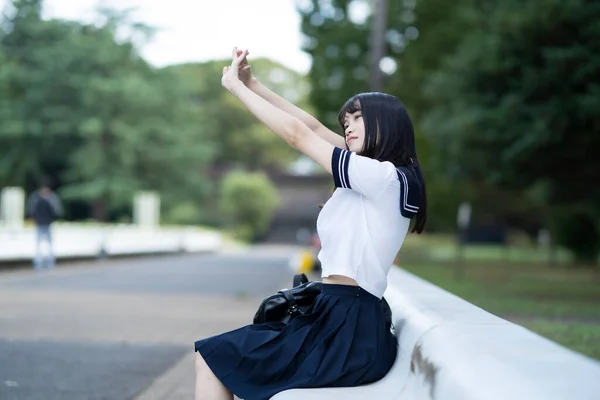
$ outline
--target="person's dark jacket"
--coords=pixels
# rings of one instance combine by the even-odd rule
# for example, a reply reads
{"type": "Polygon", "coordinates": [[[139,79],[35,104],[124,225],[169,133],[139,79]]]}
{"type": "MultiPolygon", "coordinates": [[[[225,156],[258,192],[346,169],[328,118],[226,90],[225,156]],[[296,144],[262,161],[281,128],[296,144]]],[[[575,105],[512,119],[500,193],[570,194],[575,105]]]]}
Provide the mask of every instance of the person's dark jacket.
{"type": "Polygon", "coordinates": [[[32,193],[29,199],[27,207],[27,215],[35,221],[36,225],[48,226],[56,219],[62,215],[62,205],[57,195],[52,192],[46,195],[42,195],[38,190],[37,192],[32,193]]]}

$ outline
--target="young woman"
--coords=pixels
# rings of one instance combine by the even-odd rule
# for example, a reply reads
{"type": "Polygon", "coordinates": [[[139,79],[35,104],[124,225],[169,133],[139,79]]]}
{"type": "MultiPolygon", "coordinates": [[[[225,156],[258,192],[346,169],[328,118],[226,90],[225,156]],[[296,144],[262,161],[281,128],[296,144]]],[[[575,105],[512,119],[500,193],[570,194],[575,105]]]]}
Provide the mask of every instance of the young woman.
{"type": "Polygon", "coordinates": [[[357,95],[348,100],[339,113],[339,120],[344,132],[343,137],[329,130],[311,116],[289,103],[260,84],[252,77],[246,57],[248,53],[234,48],[231,66],[223,68],[222,85],[241,101],[259,120],[289,144],[314,160],[332,174],[336,189],[319,214],[317,228],[322,244],[319,256],[322,266],[323,289],[309,313],[292,319],[288,324],[272,323],[250,325],[196,342],[196,400],[230,400],[234,395],[247,400],[265,400],[284,390],[295,388],[338,387],[358,386],[379,380],[389,371],[396,357],[397,342],[385,321],[380,302],[387,285],[387,274],[414,218],[413,232],[421,233],[426,219],[425,183],[418,164],[411,121],[404,106],[396,97],[381,93],[366,93],[357,95]]]}

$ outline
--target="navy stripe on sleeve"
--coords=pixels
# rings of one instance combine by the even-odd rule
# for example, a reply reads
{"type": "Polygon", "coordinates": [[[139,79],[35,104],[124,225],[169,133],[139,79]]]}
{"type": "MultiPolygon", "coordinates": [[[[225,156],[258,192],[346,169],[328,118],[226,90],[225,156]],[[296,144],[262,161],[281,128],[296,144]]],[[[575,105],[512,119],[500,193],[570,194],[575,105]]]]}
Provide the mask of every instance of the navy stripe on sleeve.
{"type": "Polygon", "coordinates": [[[332,160],[332,173],[334,181],[335,186],[339,188],[351,188],[349,178],[348,169],[350,158],[351,153],[347,150],[335,147],[333,151],[332,160]]]}
{"type": "Polygon", "coordinates": [[[416,178],[407,168],[397,168],[397,173],[400,184],[400,210],[403,217],[411,219],[418,213],[421,199],[420,187],[416,178]]]}

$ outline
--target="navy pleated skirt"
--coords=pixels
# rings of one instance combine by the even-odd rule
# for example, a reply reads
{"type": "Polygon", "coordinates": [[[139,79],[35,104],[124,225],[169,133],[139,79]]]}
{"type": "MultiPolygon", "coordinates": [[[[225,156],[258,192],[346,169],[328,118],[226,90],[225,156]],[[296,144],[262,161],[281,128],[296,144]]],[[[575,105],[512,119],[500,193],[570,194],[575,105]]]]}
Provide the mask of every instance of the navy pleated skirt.
{"type": "Polygon", "coordinates": [[[383,378],[392,366],[396,357],[397,341],[386,322],[378,298],[359,287],[342,285],[324,284],[321,294],[317,297],[311,309],[304,315],[292,319],[288,324],[277,323],[254,324],[195,342],[195,350],[199,352],[218,379],[237,397],[247,400],[266,400],[282,391],[295,388],[350,387],[371,383],[383,378]]]}

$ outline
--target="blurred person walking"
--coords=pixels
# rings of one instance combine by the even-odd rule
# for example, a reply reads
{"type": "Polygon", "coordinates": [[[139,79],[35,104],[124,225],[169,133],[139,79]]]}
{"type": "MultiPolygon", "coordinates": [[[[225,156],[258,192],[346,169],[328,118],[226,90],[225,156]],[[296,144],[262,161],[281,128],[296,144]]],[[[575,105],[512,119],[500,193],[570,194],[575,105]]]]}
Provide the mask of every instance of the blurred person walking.
{"type": "Polygon", "coordinates": [[[55,266],[55,259],[52,236],[52,223],[63,214],[63,209],[61,201],[58,195],[52,190],[48,179],[43,179],[38,189],[29,195],[27,206],[27,216],[34,220],[36,231],[36,246],[33,264],[34,269],[38,270],[45,267],[49,269],[55,266]],[[43,251],[43,247],[47,248],[46,252],[43,251]]]}

